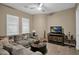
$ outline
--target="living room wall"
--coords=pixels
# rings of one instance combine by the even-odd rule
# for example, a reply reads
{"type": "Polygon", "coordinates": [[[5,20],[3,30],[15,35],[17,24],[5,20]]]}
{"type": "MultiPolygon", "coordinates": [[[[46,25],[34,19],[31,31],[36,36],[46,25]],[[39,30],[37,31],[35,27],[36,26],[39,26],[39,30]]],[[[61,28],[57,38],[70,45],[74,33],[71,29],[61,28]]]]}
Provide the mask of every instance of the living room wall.
{"type": "MultiPolygon", "coordinates": [[[[5,19],[6,21],[6,14],[9,14],[14,15],[19,17],[19,21],[20,19],[21,20],[22,17],[26,17],[30,18],[30,31],[36,30],[39,35],[39,37],[42,37],[43,39],[44,35],[44,31],[46,31],[48,33],[50,30],[50,26],[59,25],[61,25],[64,29],[65,34],[68,34],[66,33],[71,32],[71,35],[72,33],[75,37],[76,32],[75,25],[76,27],[75,23],[76,25],[75,20],[76,22],[75,17],[75,8],[70,8],[72,9],[65,10],[58,12],[51,14],[53,15],[49,15],[43,14],[44,15],[39,14],[37,15],[33,15],[31,18],[31,15],[18,10],[14,9],[10,7],[5,6],[0,4],[0,25],[1,23],[0,28],[0,34],[3,35],[7,32],[5,32],[6,30],[6,26],[5,28],[6,23],[5,19]]],[[[20,21],[20,25],[19,28],[20,26],[19,30],[20,28],[19,32],[21,33],[22,30],[21,25],[21,21],[20,21]]]]}
{"type": "Polygon", "coordinates": [[[37,15],[33,15],[32,22],[32,28],[33,26],[32,31],[35,30],[40,38],[44,38],[44,31],[46,31],[46,15],[43,15],[39,14],[37,15]]]}
{"type": "Polygon", "coordinates": [[[31,19],[32,19],[30,14],[28,14],[19,10],[13,8],[0,4],[0,36],[5,36],[6,32],[6,15],[9,14],[11,15],[18,16],[20,21],[19,24],[20,22],[19,27],[19,32],[20,34],[22,30],[21,23],[22,17],[29,18],[30,20],[30,32],[31,30],[31,19]]]}
{"type": "Polygon", "coordinates": [[[76,34],[76,15],[75,11],[76,13],[75,9],[77,8],[72,8],[70,9],[65,10],[58,12],[54,13],[50,15],[48,15],[47,20],[47,25],[46,23],[47,28],[47,32],[48,34],[50,30],[50,26],[53,26],[58,25],[59,27],[59,25],[63,27],[64,29],[64,33],[67,34],[68,34],[69,31],[72,35],[74,35],[75,38],[76,34]]]}
{"type": "MultiPolygon", "coordinates": [[[[44,35],[44,29],[46,32],[47,33],[51,32],[50,31],[50,26],[59,25],[63,27],[64,29],[64,33],[67,34],[68,34],[69,31],[72,35],[74,35],[75,38],[76,36],[76,16],[75,9],[77,8],[72,8],[70,9],[69,9],[58,12],[53,13],[48,15],[45,14],[41,15],[43,14],[37,15],[33,15],[32,20],[33,27],[32,25],[32,30],[36,30],[37,34],[38,32],[39,37],[42,37],[43,39],[44,35]]],[[[46,35],[47,37],[47,34],[46,35]]]]}

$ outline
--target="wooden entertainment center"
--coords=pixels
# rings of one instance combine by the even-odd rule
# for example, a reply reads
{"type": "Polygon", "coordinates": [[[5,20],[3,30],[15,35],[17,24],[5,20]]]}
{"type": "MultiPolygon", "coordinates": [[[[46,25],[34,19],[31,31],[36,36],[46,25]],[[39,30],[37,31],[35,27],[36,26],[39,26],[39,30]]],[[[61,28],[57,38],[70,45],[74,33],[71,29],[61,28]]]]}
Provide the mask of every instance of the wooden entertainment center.
{"type": "Polygon", "coordinates": [[[76,40],[70,39],[72,40],[68,40],[66,37],[65,39],[66,35],[64,33],[60,34],[50,33],[48,33],[48,42],[57,44],[65,46],[71,46],[69,47],[73,46],[71,47],[76,47],[76,40]]]}
{"type": "Polygon", "coordinates": [[[48,42],[51,42],[59,44],[64,45],[64,34],[58,34],[52,33],[48,33],[48,42]]]}
{"type": "Polygon", "coordinates": [[[64,45],[68,46],[72,46],[75,47],[76,45],[76,40],[73,35],[69,32],[68,31],[68,35],[65,35],[64,32],[64,28],[61,26],[51,26],[50,28],[50,32],[48,34],[48,42],[55,43],[56,44],[60,44],[66,46],[64,45]]]}

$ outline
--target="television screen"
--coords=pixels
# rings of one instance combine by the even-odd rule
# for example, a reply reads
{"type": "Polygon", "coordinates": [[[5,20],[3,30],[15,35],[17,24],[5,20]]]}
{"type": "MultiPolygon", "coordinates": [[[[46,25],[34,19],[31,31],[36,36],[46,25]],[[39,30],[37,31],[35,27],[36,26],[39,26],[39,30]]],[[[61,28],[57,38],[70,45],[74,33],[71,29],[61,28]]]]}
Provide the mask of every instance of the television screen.
{"type": "Polygon", "coordinates": [[[57,33],[62,33],[62,26],[51,26],[50,28],[50,32],[57,33]]]}

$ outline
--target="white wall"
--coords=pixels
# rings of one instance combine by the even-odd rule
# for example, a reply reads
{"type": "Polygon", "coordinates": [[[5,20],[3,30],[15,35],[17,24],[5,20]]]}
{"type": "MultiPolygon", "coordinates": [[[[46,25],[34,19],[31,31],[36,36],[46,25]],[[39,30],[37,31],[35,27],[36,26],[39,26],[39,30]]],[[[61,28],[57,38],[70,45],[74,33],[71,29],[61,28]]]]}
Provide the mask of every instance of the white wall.
{"type": "Polygon", "coordinates": [[[76,11],[76,49],[79,50],[79,6],[78,4],[76,11]]]}

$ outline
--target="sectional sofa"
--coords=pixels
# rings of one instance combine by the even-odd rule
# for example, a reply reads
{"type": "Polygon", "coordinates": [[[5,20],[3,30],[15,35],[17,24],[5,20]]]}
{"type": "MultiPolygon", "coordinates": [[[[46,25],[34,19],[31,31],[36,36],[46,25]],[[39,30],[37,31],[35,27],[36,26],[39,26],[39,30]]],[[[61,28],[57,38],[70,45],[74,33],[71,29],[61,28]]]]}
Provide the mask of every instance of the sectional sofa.
{"type": "Polygon", "coordinates": [[[30,50],[30,46],[32,42],[33,44],[34,40],[37,40],[30,37],[28,37],[28,35],[21,34],[23,35],[13,36],[5,37],[0,40],[0,47],[1,45],[0,51],[0,55],[41,55],[41,52],[36,51],[38,52],[33,52],[30,50]]]}

